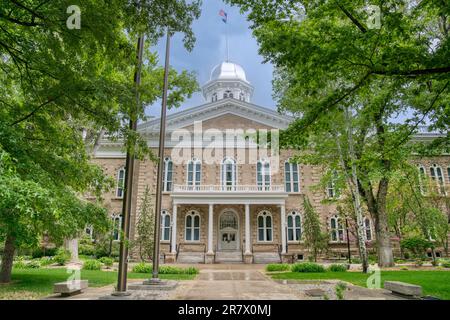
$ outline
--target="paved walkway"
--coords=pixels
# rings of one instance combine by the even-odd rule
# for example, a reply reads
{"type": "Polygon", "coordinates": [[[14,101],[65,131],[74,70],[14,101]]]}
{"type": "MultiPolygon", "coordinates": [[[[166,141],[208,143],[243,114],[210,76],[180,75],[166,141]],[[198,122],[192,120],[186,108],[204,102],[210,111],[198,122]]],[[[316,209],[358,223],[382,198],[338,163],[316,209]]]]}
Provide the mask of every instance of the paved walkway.
{"type": "MultiPolygon", "coordinates": [[[[303,300],[328,299],[336,299],[335,288],[338,281],[327,280],[321,281],[274,280],[264,274],[264,265],[226,264],[216,264],[214,265],[199,265],[200,273],[195,280],[187,280],[179,281],[177,288],[169,291],[153,290],[149,291],[137,290],[129,290],[132,295],[122,299],[155,300],[266,300],[303,300]],[[317,291],[318,288],[322,295],[312,295],[311,291],[317,291]]],[[[405,299],[394,295],[383,289],[369,289],[347,284],[347,289],[344,294],[346,300],[390,300],[405,299]]],[[[115,288],[111,285],[99,288],[89,288],[82,294],[66,298],[54,296],[48,298],[53,299],[87,300],[108,299],[115,288]]],[[[129,283],[143,283],[139,280],[130,280],[129,283]]]]}

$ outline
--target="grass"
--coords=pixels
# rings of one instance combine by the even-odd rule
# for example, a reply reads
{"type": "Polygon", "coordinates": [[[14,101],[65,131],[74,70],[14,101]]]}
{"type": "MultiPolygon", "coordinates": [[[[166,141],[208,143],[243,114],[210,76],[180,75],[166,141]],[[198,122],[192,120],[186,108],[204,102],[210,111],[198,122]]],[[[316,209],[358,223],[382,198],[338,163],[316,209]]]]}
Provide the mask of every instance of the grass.
{"type": "MultiPolygon", "coordinates": [[[[47,269],[13,269],[11,284],[0,284],[0,299],[38,299],[46,296],[52,294],[53,290],[53,283],[67,281],[70,274],[67,273],[65,268],[52,268],[47,269]]],[[[117,280],[117,272],[109,271],[103,271],[81,270],[81,279],[85,280],[89,280],[89,287],[98,287],[115,284],[117,280]]],[[[183,280],[189,280],[194,279],[196,275],[182,274],[161,274],[160,279],[183,280]]],[[[129,272],[128,279],[143,279],[151,275],[133,273],[129,272]]]]}
{"type": "MultiPolygon", "coordinates": [[[[441,298],[441,299],[450,300],[450,271],[382,271],[381,276],[382,288],[385,281],[399,281],[418,285],[422,286],[424,296],[425,295],[429,295],[441,298]]],[[[314,273],[307,273],[285,272],[286,273],[271,274],[272,278],[277,279],[314,280],[330,280],[332,279],[346,281],[366,288],[366,282],[369,275],[357,272],[336,272],[314,273]]]]}

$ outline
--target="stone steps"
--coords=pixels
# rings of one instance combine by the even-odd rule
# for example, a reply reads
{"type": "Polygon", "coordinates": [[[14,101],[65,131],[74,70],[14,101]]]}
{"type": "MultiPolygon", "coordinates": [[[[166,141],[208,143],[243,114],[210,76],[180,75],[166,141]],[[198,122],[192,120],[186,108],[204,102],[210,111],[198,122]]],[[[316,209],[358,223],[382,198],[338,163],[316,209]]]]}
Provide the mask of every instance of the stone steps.
{"type": "Polygon", "coordinates": [[[241,251],[217,251],[215,257],[215,262],[218,263],[241,263],[243,262],[242,255],[241,251]]]}
{"type": "Polygon", "coordinates": [[[253,259],[254,263],[259,264],[279,263],[281,262],[280,255],[276,252],[254,252],[253,255],[253,259]]]}
{"type": "Polygon", "coordinates": [[[204,263],[205,261],[204,253],[202,252],[181,252],[178,254],[177,263],[187,263],[185,264],[194,263],[204,263]]]}

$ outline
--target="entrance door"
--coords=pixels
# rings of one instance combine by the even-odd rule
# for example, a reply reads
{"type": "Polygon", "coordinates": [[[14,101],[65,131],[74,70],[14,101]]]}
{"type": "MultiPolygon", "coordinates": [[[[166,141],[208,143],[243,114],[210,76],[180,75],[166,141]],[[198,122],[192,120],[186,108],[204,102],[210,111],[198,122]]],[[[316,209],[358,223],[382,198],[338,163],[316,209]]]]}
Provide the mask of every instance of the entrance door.
{"type": "Polygon", "coordinates": [[[219,232],[219,250],[239,250],[238,239],[238,219],[236,214],[232,211],[227,211],[222,213],[220,217],[219,232]]]}

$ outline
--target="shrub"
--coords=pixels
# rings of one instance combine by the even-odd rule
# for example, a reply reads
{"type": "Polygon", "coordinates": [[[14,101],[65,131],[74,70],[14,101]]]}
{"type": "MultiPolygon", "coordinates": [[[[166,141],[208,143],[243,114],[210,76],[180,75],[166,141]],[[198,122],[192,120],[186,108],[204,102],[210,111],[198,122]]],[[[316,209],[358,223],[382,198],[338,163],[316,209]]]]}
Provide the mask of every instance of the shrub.
{"type": "Polygon", "coordinates": [[[135,273],[151,273],[152,271],[152,266],[151,264],[147,264],[143,262],[137,264],[132,268],[132,272],[135,273]]]}
{"type": "Polygon", "coordinates": [[[30,269],[39,269],[41,266],[40,262],[36,260],[32,260],[34,261],[31,261],[25,264],[25,268],[30,269]]]}
{"type": "Polygon", "coordinates": [[[332,264],[328,267],[328,271],[333,272],[346,272],[348,270],[347,265],[343,264],[332,264]]]}
{"type": "Polygon", "coordinates": [[[325,272],[325,268],[321,265],[314,263],[308,262],[304,262],[306,263],[297,263],[293,265],[292,264],[291,271],[293,272],[297,272],[314,273],[325,272]]]}
{"type": "Polygon", "coordinates": [[[344,292],[347,288],[347,285],[345,283],[341,282],[340,282],[336,285],[335,290],[336,296],[338,300],[344,300],[344,292]]]}
{"type": "Polygon", "coordinates": [[[418,259],[415,261],[415,265],[418,266],[422,266],[424,262],[422,261],[424,260],[418,259]]]}
{"type": "Polygon", "coordinates": [[[46,256],[54,256],[57,254],[58,248],[50,248],[40,247],[35,249],[34,249],[31,254],[33,259],[38,258],[40,258],[46,256]]]}
{"type": "Polygon", "coordinates": [[[352,258],[351,261],[351,263],[356,264],[361,264],[361,262],[360,258],[352,258]]]}
{"type": "Polygon", "coordinates": [[[83,270],[101,270],[102,264],[99,260],[88,260],[84,262],[83,266],[83,270]]]}
{"type": "Polygon", "coordinates": [[[442,261],[441,264],[442,267],[446,268],[450,268],[450,261],[442,261]]]}
{"type": "Polygon", "coordinates": [[[47,266],[52,264],[53,262],[54,264],[54,258],[49,256],[46,256],[39,259],[39,261],[41,266],[47,266]]]}
{"type": "Polygon", "coordinates": [[[395,263],[399,264],[403,264],[407,262],[406,261],[401,259],[395,259],[395,263]]]}
{"type": "Polygon", "coordinates": [[[290,265],[288,264],[268,264],[266,267],[266,271],[270,272],[277,271],[288,271],[290,269],[290,265]]]}
{"type": "Polygon", "coordinates": [[[197,268],[193,267],[187,267],[189,268],[185,268],[184,271],[185,274],[198,274],[199,272],[199,270],[197,268]]]}
{"type": "Polygon", "coordinates": [[[400,270],[407,271],[408,269],[409,268],[405,266],[401,266],[400,269],[400,270]]]}
{"type": "Polygon", "coordinates": [[[54,256],[54,260],[57,264],[62,266],[66,264],[66,263],[70,261],[71,255],[69,251],[62,248],[59,248],[56,255],[54,256]]]}
{"type": "Polygon", "coordinates": [[[103,257],[98,260],[105,265],[105,266],[109,268],[113,266],[114,260],[115,259],[107,257],[103,257]]]}
{"type": "Polygon", "coordinates": [[[81,255],[90,256],[94,256],[96,252],[95,244],[93,242],[89,237],[85,237],[81,239],[79,243],[79,254],[81,255]]]}
{"type": "Polygon", "coordinates": [[[401,240],[400,244],[402,248],[406,249],[413,253],[416,257],[424,254],[428,248],[433,248],[433,243],[428,240],[424,239],[420,237],[409,237],[411,238],[406,238],[402,240],[401,240]]]}
{"type": "Polygon", "coordinates": [[[23,257],[22,256],[18,256],[15,260],[14,264],[13,262],[13,267],[18,269],[22,269],[26,268],[26,264],[23,257]]]}

